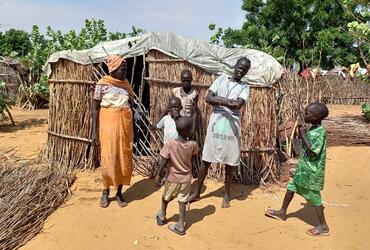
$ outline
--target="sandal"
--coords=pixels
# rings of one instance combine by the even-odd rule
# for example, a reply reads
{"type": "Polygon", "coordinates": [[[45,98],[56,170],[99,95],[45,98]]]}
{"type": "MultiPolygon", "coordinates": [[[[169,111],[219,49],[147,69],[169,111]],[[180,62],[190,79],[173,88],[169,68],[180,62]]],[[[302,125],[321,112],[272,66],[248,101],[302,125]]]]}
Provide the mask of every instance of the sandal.
{"type": "Polygon", "coordinates": [[[158,226],[162,226],[166,224],[167,224],[168,220],[167,222],[167,219],[162,220],[160,217],[161,212],[162,213],[161,209],[156,215],[156,221],[158,226]]]}
{"type": "Polygon", "coordinates": [[[107,208],[109,205],[109,192],[103,191],[103,192],[100,202],[100,207],[105,208],[107,208]]]}
{"type": "Polygon", "coordinates": [[[172,224],[168,226],[168,229],[177,234],[181,236],[183,236],[187,233],[185,231],[181,231],[176,228],[176,224],[172,224]]]}
{"type": "Polygon", "coordinates": [[[116,200],[119,206],[122,207],[122,208],[127,206],[128,204],[124,199],[122,195],[123,194],[119,194],[117,195],[116,196],[116,200]]]}
{"type": "Polygon", "coordinates": [[[282,221],[284,221],[284,219],[274,214],[274,210],[267,208],[269,209],[265,209],[265,216],[276,219],[282,221]]]}
{"type": "Polygon", "coordinates": [[[308,235],[313,236],[328,236],[330,235],[329,232],[325,232],[321,230],[323,229],[318,228],[314,227],[316,228],[307,229],[306,232],[308,235]]]}

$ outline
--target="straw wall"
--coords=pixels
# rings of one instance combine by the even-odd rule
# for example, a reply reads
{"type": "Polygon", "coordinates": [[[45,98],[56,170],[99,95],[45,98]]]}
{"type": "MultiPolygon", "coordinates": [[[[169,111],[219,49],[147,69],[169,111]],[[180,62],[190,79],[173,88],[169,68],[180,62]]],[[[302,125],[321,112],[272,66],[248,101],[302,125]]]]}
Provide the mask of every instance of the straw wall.
{"type": "Polygon", "coordinates": [[[48,159],[69,166],[73,166],[76,168],[87,168],[89,169],[94,167],[94,159],[97,159],[97,151],[90,145],[89,141],[91,130],[91,113],[92,101],[90,88],[93,81],[93,74],[91,65],[82,65],[61,58],[57,63],[52,63],[52,74],[50,78],[50,96],[48,126],[48,141],[44,153],[48,159]]]}
{"type": "Polygon", "coordinates": [[[364,102],[370,102],[370,84],[358,79],[351,80],[349,77],[347,79],[343,79],[335,75],[319,76],[314,79],[307,80],[299,77],[293,73],[289,73],[286,78],[280,82],[281,105],[281,121],[283,122],[290,119],[296,119],[299,115],[303,113],[303,107],[309,103],[317,101],[329,104],[358,105],[364,102]]]}
{"type": "Polygon", "coordinates": [[[6,84],[6,90],[8,95],[14,100],[16,99],[18,93],[18,89],[21,83],[19,78],[17,75],[18,73],[11,67],[6,63],[2,62],[0,62],[0,81],[4,81],[6,84]]]}
{"type": "MultiPolygon", "coordinates": [[[[235,177],[238,181],[246,183],[259,183],[269,181],[275,181],[278,174],[278,171],[275,151],[276,133],[275,93],[274,88],[262,88],[252,87],[249,102],[243,111],[242,118],[242,148],[243,162],[240,167],[235,172],[235,177]]],[[[150,116],[152,121],[157,121],[160,115],[167,105],[173,88],[181,86],[180,81],[181,70],[188,69],[193,73],[193,86],[199,93],[198,105],[202,116],[203,131],[205,132],[212,109],[211,105],[206,104],[205,100],[208,89],[210,85],[218,76],[206,72],[202,69],[191,64],[183,60],[174,59],[158,51],[151,50],[148,54],[149,75],[150,93],[150,116]]],[[[224,174],[224,170],[217,165],[213,165],[209,173],[210,177],[221,178],[224,174]]]]}

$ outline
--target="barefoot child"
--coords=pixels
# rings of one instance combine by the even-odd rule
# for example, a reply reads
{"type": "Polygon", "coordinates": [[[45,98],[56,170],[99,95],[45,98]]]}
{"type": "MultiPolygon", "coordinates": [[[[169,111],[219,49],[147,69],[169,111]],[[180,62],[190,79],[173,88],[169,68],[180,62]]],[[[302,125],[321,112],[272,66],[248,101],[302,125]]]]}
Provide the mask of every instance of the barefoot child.
{"type": "Polygon", "coordinates": [[[172,224],[168,226],[169,229],[179,235],[185,235],[185,222],[186,202],[190,194],[192,163],[192,156],[198,154],[198,147],[195,141],[191,141],[188,139],[191,135],[193,123],[191,117],[181,117],[176,122],[176,128],[178,132],[178,139],[170,139],[163,147],[160,153],[161,157],[160,168],[155,178],[157,184],[160,184],[160,176],[165,167],[168,165],[169,172],[166,178],[165,189],[162,197],[161,210],[156,214],[157,225],[163,225],[167,223],[166,214],[168,203],[177,196],[179,207],[179,220],[176,224],[172,224]]]}
{"type": "Polygon", "coordinates": [[[306,123],[311,123],[312,125],[307,132],[301,126],[298,131],[303,142],[303,145],[297,167],[292,180],[287,186],[287,190],[281,209],[279,210],[265,209],[265,215],[280,220],[285,220],[287,209],[295,193],[299,194],[305,198],[307,202],[314,206],[317,215],[319,220],[319,225],[306,231],[309,235],[314,236],[328,235],[329,231],[329,228],[326,222],[320,192],[323,188],[324,184],[324,179],[326,155],[326,131],[321,124],[321,121],[328,116],[328,108],[323,103],[310,103],[305,110],[304,119],[306,123]]]}

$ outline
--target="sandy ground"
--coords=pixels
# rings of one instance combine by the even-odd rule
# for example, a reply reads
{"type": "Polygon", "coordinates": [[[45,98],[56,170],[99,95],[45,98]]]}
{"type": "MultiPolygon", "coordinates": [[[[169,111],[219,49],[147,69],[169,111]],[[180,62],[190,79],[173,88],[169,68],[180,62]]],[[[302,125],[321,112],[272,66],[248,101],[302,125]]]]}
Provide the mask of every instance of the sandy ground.
{"type": "Polygon", "coordinates": [[[5,152],[13,148],[16,152],[16,155],[23,158],[30,159],[36,157],[42,148],[45,144],[47,139],[47,121],[48,111],[47,109],[35,110],[23,110],[17,107],[12,107],[11,113],[14,119],[16,126],[11,125],[10,121],[4,121],[0,122],[0,152],[5,152]]]}
{"type": "MultiPolygon", "coordinates": [[[[327,237],[313,238],[305,234],[305,230],[316,224],[317,220],[311,207],[304,206],[304,200],[298,196],[294,198],[289,209],[287,221],[283,222],[267,218],[263,215],[265,207],[279,208],[285,192],[284,188],[273,187],[268,190],[251,186],[233,185],[232,190],[233,196],[239,196],[231,202],[231,209],[221,209],[222,184],[208,180],[202,200],[193,204],[187,214],[187,236],[181,237],[173,234],[165,227],[158,227],[155,223],[154,215],[159,208],[162,190],[155,187],[153,181],[136,176],[125,194],[130,206],[121,209],[114,200],[107,209],[101,209],[98,205],[100,194],[100,174],[99,169],[93,172],[80,172],[72,189],[73,197],[48,218],[44,226],[44,231],[28,243],[23,249],[195,249],[298,249],[370,249],[370,243],[370,218],[367,214],[370,197],[368,186],[370,178],[369,164],[370,160],[370,147],[334,147],[328,149],[326,181],[322,199],[327,203],[325,211],[332,234],[327,237]]],[[[19,155],[30,157],[37,154],[45,141],[47,125],[38,123],[13,129],[0,125],[0,151],[17,145],[19,155]]],[[[43,111],[20,111],[14,110],[15,121],[26,124],[33,124],[29,119],[45,121],[47,112],[43,111]]],[[[344,106],[335,106],[330,108],[332,114],[336,115],[359,114],[358,107],[344,106]]],[[[168,215],[171,221],[176,220],[178,207],[176,201],[169,205],[168,215]]]]}

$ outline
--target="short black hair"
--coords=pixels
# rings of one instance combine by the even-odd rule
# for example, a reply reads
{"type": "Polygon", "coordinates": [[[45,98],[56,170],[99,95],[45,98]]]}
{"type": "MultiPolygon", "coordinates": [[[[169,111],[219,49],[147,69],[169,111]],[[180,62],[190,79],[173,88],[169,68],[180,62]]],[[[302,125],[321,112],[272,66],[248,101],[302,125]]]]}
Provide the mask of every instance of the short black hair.
{"type": "Polygon", "coordinates": [[[314,113],[314,114],[318,116],[319,120],[320,121],[321,121],[326,118],[329,114],[329,111],[326,105],[322,103],[318,102],[316,102],[308,104],[307,108],[310,108],[314,113]]]}
{"type": "Polygon", "coordinates": [[[245,61],[248,68],[249,69],[251,65],[251,61],[246,57],[242,57],[238,59],[236,63],[237,64],[241,62],[241,61],[245,61]]]}
{"type": "Polygon", "coordinates": [[[175,96],[172,96],[169,101],[169,103],[174,102],[176,102],[180,104],[181,105],[182,104],[181,99],[175,96]]]}
{"type": "Polygon", "coordinates": [[[176,129],[179,135],[180,135],[184,137],[188,137],[188,136],[192,129],[193,123],[193,119],[192,121],[191,117],[181,116],[183,117],[178,118],[175,123],[176,123],[176,129]]]}
{"type": "Polygon", "coordinates": [[[186,70],[182,70],[181,75],[181,76],[186,73],[186,74],[190,74],[188,75],[192,76],[192,72],[188,69],[184,69],[186,70]]]}

